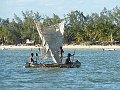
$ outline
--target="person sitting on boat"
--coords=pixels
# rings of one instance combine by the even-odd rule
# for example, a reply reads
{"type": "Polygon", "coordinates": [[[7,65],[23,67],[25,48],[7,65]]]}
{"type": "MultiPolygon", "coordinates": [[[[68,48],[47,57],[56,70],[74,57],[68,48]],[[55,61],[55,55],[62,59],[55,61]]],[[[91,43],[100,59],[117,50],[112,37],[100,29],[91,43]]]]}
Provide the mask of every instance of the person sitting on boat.
{"type": "Polygon", "coordinates": [[[62,59],[64,51],[63,50],[61,45],[59,53],[59,59],[62,64],[62,59]]]}
{"type": "Polygon", "coordinates": [[[71,62],[70,57],[73,56],[74,56],[74,54],[72,55],[69,53],[68,52],[67,58],[65,62],[65,64],[71,64],[71,62]]]}
{"type": "Polygon", "coordinates": [[[34,63],[34,56],[33,58],[34,54],[32,53],[31,52],[30,61],[30,62],[34,63]]]}
{"type": "Polygon", "coordinates": [[[39,60],[38,54],[37,52],[36,54],[34,64],[37,64],[38,58],[39,60]]]}

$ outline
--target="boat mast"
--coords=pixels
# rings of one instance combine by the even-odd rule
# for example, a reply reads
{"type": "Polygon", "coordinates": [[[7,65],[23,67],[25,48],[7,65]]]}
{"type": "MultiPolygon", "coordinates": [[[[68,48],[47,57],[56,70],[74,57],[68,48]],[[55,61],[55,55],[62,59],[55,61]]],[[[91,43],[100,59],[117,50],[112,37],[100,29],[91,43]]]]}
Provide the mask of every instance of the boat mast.
{"type": "Polygon", "coordinates": [[[111,32],[111,43],[113,46],[113,36],[111,32]]]}

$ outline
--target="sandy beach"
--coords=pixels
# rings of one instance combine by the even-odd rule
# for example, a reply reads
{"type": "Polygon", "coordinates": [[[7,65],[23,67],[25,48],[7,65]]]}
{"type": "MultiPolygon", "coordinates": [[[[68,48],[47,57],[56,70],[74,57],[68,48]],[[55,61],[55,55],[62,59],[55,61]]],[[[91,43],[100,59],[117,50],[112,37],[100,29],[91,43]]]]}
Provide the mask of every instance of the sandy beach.
{"type": "Polygon", "coordinates": [[[88,45],[90,46],[82,45],[68,45],[66,46],[67,45],[63,46],[63,48],[68,49],[94,49],[92,50],[97,49],[98,50],[103,49],[101,50],[105,49],[109,49],[108,50],[110,49],[113,50],[111,49],[120,50],[120,46],[114,45],[110,46],[112,45],[107,46],[95,45],[88,45]]]}
{"type": "MultiPolygon", "coordinates": [[[[108,49],[112,50],[112,49],[116,50],[120,50],[120,46],[115,45],[109,46],[111,45],[107,46],[93,45],[89,46],[81,45],[65,45],[64,44],[63,49],[87,49],[85,50],[89,49],[98,50],[104,50],[102,49],[107,50],[108,49]]],[[[0,46],[0,50],[39,50],[40,47],[40,49],[43,47],[33,46],[16,46],[12,45],[9,45],[5,46],[0,46]]]]}

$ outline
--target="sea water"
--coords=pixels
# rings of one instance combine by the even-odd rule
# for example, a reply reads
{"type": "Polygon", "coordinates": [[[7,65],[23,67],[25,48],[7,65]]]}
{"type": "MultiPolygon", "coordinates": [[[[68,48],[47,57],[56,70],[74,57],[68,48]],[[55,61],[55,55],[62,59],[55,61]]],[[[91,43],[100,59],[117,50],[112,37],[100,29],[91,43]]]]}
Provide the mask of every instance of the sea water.
{"type": "Polygon", "coordinates": [[[67,53],[71,52],[70,53],[72,54],[75,53],[75,57],[71,57],[71,59],[78,60],[81,62],[81,67],[79,68],[25,68],[24,66],[26,62],[27,59],[28,61],[31,52],[35,53],[38,52],[40,57],[40,52],[35,50],[34,51],[26,50],[0,50],[0,90],[120,90],[120,50],[112,51],[92,50],[65,50],[63,56],[63,61],[64,63],[67,53]]]}

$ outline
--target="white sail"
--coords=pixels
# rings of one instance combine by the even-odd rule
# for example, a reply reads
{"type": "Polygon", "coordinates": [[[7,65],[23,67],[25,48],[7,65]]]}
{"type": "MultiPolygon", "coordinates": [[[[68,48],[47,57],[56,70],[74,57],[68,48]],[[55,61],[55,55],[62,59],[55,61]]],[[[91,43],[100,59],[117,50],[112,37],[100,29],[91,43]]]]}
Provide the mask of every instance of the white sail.
{"type": "Polygon", "coordinates": [[[45,47],[46,53],[48,53],[49,51],[51,58],[52,56],[52,60],[55,61],[53,62],[58,64],[61,63],[59,59],[59,50],[63,43],[63,41],[64,35],[63,37],[64,31],[64,20],[63,22],[55,26],[51,26],[46,28],[47,27],[42,27],[39,22],[35,22],[36,24],[37,30],[42,41],[42,46],[45,47]]]}

